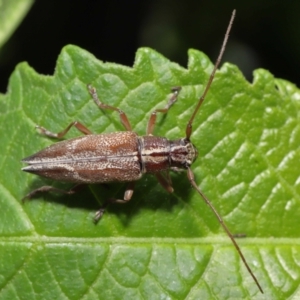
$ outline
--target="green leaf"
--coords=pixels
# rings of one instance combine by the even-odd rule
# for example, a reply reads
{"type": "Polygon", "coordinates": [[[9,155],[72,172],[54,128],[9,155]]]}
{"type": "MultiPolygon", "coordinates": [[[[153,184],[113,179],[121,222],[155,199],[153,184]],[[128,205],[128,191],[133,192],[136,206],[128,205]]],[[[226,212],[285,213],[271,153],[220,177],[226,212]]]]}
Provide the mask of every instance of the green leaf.
{"type": "MultiPolygon", "coordinates": [[[[92,185],[71,196],[53,194],[41,195],[23,205],[20,199],[30,191],[43,185],[53,185],[67,190],[71,185],[55,182],[21,172],[21,159],[55,142],[35,131],[34,126],[38,124],[58,133],[74,120],[80,121],[95,133],[123,131],[117,112],[99,110],[90,98],[86,85],[90,83],[94,86],[103,102],[120,108],[126,113],[135,131],[143,136],[151,112],[166,105],[172,86],[183,86],[179,98],[166,116],[159,115],[154,134],[172,139],[184,137],[186,125],[214,66],[203,53],[190,49],[188,69],[183,68],[150,49],[145,48],[138,50],[133,68],[98,61],[89,53],[74,46],[66,46],[59,57],[54,76],[39,75],[25,63],[19,65],[11,77],[7,95],[0,95],[1,154],[0,195],[2,214],[0,224],[0,299],[24,298],[55,299],[94,299],[100,297],[104,299],[244,299],[294,299],[298,297],[300,252],[298,226],[300,215],[299,202],[300,184],[298,168],[300,131],[299,120],[300,92],[293,84],[275,78],[266,70],[255,70],[253,85],[247,82],[236,66],[224,64],[217,74],[205,101],[195,120],[192,140],[199,150],[199,157],[192,167],[199,186],[212,202],[233,233],[247,235],[238,241],[247,260],[264,290],[265,295],[261,295],[233,246],[213,214],[189,183],[185,173],[171,174],[175,192],[169,195],[151,175],[145,175],[136,185],[132,200],[126,205],[110,205],[98,225],[94,225],[92,221],[95,212],[104,201],[111,197],[123,198],[125,184],[117,183],[108,186],[92,185]]],[[[66,138],[80,135],[75,129],[71,129],[66,138]]]]}
{"type": "Polygon", "coordinates": [[[34,1],[32,0],[0,0],[0,49],[3,44],[7,41],[19,24],[23,19],[29,10],[34,1]]]}

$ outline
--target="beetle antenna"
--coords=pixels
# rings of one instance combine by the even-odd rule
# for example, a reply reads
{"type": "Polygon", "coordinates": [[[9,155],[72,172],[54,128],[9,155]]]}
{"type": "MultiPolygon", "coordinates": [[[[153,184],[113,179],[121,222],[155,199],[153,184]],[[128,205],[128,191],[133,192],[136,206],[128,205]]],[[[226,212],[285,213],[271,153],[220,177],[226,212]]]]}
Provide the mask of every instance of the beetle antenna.
{"type": "Polygon", "coordinates": [[[214,214],[232,242],[238,253],[249,273],[253,279],[259,289],[261,293],[264,293],[262,288],[258,281],[258,280],[252,271],[245,258],[239,246],[235,240],[232,234],[224,222],[222,218],[208,198],[205,195],[198,187],[194,179],[194,175],[191,169],[189,167],[187,170],[187,175],[190,182],[197,192],[198,192],[205,202],[210,208],[214,214]]]}
{"type": "Polygon", "coordinates": [[[192,133],[192,124],[197,113],[200,107],[203,102],[210,87],[214,78],[216,71],[221,61],[223,54],[225,50],[231,28],[235,17],[236,11],[237,10],[233,10],[229,24],[227,28],[226,32],[221,49],[218,57],[215,63],[215,65],[204,91],[201,97],[200,97],[196,107],[187,125],[186,130],[186,138],[189,140],[192,133]]]}
{"type": "MultiPolygon", "coordinates": [[[[187,170],[187,175],[190,182],[197,192],[198,192],[205,202],[210,208],[214,214],[232,242],[238,253],[249,273],[255,282],[261,293],[263,293],[262,287],[260,285],[256,277],[252,271],[245,258],[240,248],[236,242],[232,234],[217,211],[213,205],[210,201],[203,193],[198,187],[194,179],[194,175],[191,169],[189,167],[187,170]]],[[[195,109],[187,125],[186,130],[186,139],[189,140],[192,133],[192,124],[197,113],[204,100],[211,85],[213,81],[215,74],[223,56],[232,26],[235,16],[237,10],[233,10],[228,27],[227,28],[221,49],[212,72],[202,95],[199,100],[195,109]]]]}

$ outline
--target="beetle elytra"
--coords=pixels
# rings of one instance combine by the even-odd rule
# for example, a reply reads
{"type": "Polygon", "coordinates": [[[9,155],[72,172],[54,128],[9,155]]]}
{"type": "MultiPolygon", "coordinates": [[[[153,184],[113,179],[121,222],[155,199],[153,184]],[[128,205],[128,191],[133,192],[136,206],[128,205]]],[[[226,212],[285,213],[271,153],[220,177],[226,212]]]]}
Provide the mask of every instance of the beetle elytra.
{"type": "Polygon", "coordinates": [[[176,101],[181,88],[177,87],[172,89],[172,95],[165,108],[155,110],[151,115],[147,127],[145,136],[139,136],[132,131],[130,123],[125,113],[116,107],[101,103],[94,87],[88,86],[89,91],[98,108],[118,111],[121,122],[127,131],[102,134],[94,134],[82,124],[76,121],[69,124],[67,128],[58,133],[54,133],[42,127],[37,126],[41,133],[50,137],[61,138],[74,126],[85,135],[80,137],[58,142],[22,160],[29,165],[21,170],[41,176],[62,181],[72,182],[78,184],[72,189],[67,191],[48,186],[41,187],[27,194],[23,199],[32,198],[36,193],[53,191],[68,194],[74,193],[78,185],[95,183],[128,182],[123,199],[110,199],[96,212],[95,221],[99,220],[103,214],[106,206],[110,203],[127,203],[133,195],[134,182],[141,178],[144,173],[151,173],[155,175],[161,185],[169,192],[174,192],[168,171],[186,170],[188,179],[193,187],[200,195],[213,212],[235,247],[244,264],[261,292],[263,291],[234,238],[221,217],[209,200],[198,187],[195,181],[191,166],[198,154],[196,147],[191,143],[190,138],[192,134],[192,125],[196,115],[207,94],[223,55],[235,15],[235,11],[233,11],[221,49],[212,72],[202,95],[199,99],[195,109],[187,124],[185,137],[171,141],[165,138],[152,135],[156,121],[157,112],[165,114],[176,101]]]}

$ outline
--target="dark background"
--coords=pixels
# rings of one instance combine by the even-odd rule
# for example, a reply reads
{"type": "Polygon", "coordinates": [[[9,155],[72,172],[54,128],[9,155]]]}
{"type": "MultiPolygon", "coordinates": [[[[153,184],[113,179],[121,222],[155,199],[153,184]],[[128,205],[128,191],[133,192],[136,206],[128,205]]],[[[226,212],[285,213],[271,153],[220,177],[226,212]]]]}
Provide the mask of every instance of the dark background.
{"type": "Polygon", "coordinates": [[[219,50],[232,10],[237,8],[237,15],[223,62],[228,61],[238,65],[248,79],[252,81],[252,71],[257,68],[266,68],[277,77],[289,80],[299,85],[300,63],[300,1],[294,0],[289,1],[275,0],[254,1],[215,0],[205,1],[189,0],[121,1],[111,0],[107,1],[85,0],[59,0],[41,1],[35,3],[29,13],[11,38],[6,44],[0,54],[0,92],[6,92],[8,78],[18,62],[27,61],[37,72],[45,74],[53,74],[56,61],[62,47],[68,44],[75,44],[89,51],[102,60],[132,66],[137,47],[147,46],[155,49],[170,59],[184,66],[187,64],[187,50],[192,47],[205,52],[214,61],[219,50]]]}

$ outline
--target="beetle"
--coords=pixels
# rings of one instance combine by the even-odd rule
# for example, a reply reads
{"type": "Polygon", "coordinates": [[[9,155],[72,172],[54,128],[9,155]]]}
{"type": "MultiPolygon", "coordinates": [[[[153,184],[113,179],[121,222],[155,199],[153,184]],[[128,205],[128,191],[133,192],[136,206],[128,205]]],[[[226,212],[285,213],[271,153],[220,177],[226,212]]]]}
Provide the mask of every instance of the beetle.
{"type": "Polygon", "coordinates": [[[79,185],[97,183],[128,182],[123,199],[110,199],[96,212],[94,220],[96,223],[102,216],[108,203],[127,203],[133,195],[134,182],[140,179],[144,173],[151,173],[155,175],[162,187],[171,193],[173,189],[169,174],[169,170],[177,172],[181,170],[186,170],[188,179],[193,187],[200,195],[213,212],[235,247],[244,264],[261,292],[263,291],[257,279],[252,271],[234,238],[222,218],[209,200],[196,184],[191,166],[198,156],[197,150],[190,140],[192,132],[192,125],[196,115],[207,94],[223,55],[235,15],[235,9],[231,17],[218,58],[202,95],[199,100],[187,124],[185,137],[171,141],[165,138],[152,135],[155,126],[157,113],[166,114],[177,99],[181,88],[177,87],[172,88],[172,94],[165,108],[156,110],[151,114],[146,131],[146,136],[138,136],[132,129],[126,114],[120,109],[101,102],[94,87],[88,85],[89,92],[97,106],[101,109],[113,110],[119,113],[120,120],[126,131],[101,134],[94,134],[80,122],[76,121],[71,123],[62,131],[58,133],[54,133],[40,126],[36,126],[45,136],[61,139],[73,126],[85,135],[80,137],[58,142],[22,160],[29,165],[21,170],[51,179],[76,183],[75,187],[66,191],[50,186],[44,186],[34,190],[25,196],[23,200],[31,198],[38,193],[51,191],[69,194],[73,194],[79,185]]]}

